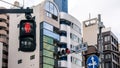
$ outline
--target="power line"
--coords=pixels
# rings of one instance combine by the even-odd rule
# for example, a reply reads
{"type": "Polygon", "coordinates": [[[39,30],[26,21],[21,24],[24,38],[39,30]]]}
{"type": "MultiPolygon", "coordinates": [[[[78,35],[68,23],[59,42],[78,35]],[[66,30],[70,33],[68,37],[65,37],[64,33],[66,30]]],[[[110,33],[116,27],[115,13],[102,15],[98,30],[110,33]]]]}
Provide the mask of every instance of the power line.
{"type": "Polygon", "coordinates": [[[16,7],[21,8],[21,7],[10,3],[3,0],[0,0],[1,1],[8,4],[16,7]]]}

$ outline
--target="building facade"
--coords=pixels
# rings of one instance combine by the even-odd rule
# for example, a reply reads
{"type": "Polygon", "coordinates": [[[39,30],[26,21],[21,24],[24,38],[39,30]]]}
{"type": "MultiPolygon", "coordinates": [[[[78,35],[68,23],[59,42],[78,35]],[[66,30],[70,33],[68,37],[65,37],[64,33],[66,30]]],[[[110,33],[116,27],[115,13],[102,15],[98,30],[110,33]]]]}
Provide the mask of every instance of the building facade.
{"type": "MultiPolygon", "coordinates": [[[[9,16],[6,14],[0,14],[0,68],[8,68],[8,46],[9,42],[8,44],[9,35],[8,37],[9,31],[9,16]]],[[[6,9],[4,7],[0,7],[0,9],[6,9]]]]}
{"type": "Polygon", "coordinates": [[[10,36],[9,41],[10,39],[9,45],[10,43],[9,54],[9,65],[8,63],[9,68],[57,68],[57,64],[56,61],[57,63],[56,55],[54,55],[57,50],[57,44],[58,44],[60,39],[59,36],[58,32],[59,30],[59,12],[58,8],[54,2],[50,0],[45,0],[43,1],[39,4],[37,6],[31,7],[33,8],[33,12],[35,12],[31,15],[35,16],[36,26],[36,48],[34,52],[25,52],[19,51],[19,26],[20,20],[21,20],[25,19],[25,15],[23,14],[10,14],[10,19],[11,17],[10,22],[11,22],[10,25],[10,36]]]}
{"type": "MultiPolygon", "coordinates": [[[[103,28],[102,31],[103,44],[104,58],[104,68],[119,68],[119,55],[115,53],[111,52],[113,50],[114,51],[118,52],[118,39],[112,32],[110,28],[103,28]],[[110,51],[108,51],[108,50],[112,50],[110,51]]],[[[89,46],[93,45],[97,47],[98,48],[96,45],[100,45],[96,42],[98,42],[98,19],[96,18],[92,18],[94,19],[87,20],[83,22],[83,42],[87,42],[89,46]]],[[[87,59],[86,57],[85,61],[87,59]]],[[[93,53],[88,53],[91,54],[93,53]]]]}
{"type": "Polygon", "coordinates": [[[63,57],[62,58],[58,60],[57,55],[58,50],[64,49],[67,48],[71,49],[80,44],[81,44],[82,39],[81,36],[81,26],[80,22],[70,15],[64,12],[62,12],[60,13],[58,6],[55,4],[53,0],[43,0],[41,3],[36,6],[32,7],[33,8],[33,12],[32,16],[35,16],[36,25],[36,50],[33,52],[25,52],[19,51],[19,26],[20,20],[26,19],[24,14],[10,14],[10,29],[9,36],[10,34],[9,42],[10,46],[9,51],[9,65],[8,63],[9,68],[45,68],[57,68],[61,67],[66,68],[81,68],[82,66],[82,58],[81,53],[79,54],[71,54],[67,56],[63,57]]]}
{"type": "Polygon", "coordinates": [[[68,13],[68,0],[53,0],[56,4],[58,7],[60,11],[60,12],[64,12],[68,13]]]}
{"type": "MultiPolygon", "coordinates": [[[[62,50],[67,48],[71,50],[73,50],[71,49],[78,45],[81,44],[82,39],[81,34],[81,23],[76,19],[72,16],[64,12],[60,12],[60,40],[59,49],[57,50],[62,50]]],[[[63,68],[81,68],[82,66],[82,57],[81,53],[77,54],[73,53],[75,54],[71,54],[66,56],[61,57],[58,63],[59,66],[63,68]]]]}
{"type": "Polygon", "coordinates": [[[90,44],[91,45],[97,45],[97,40],[98,26],[98,22],[97,18],[92,18],[94,19],[91,19],[83,21],[83,42],[87,42],[89,47],[90,44]],[[92,31],[92,32],[91,33],[91,31],[92,31]]]}
{"type": "Polygon", "coordinates": [[[118,38],[112,33],[110,28],[106,29],[103,33],[102,31],[103,39],[103,43],[104,57],[104,68],[119,68],[119,55],[115,53],[107,51],[109,50],[119,52],[118,38]]]}

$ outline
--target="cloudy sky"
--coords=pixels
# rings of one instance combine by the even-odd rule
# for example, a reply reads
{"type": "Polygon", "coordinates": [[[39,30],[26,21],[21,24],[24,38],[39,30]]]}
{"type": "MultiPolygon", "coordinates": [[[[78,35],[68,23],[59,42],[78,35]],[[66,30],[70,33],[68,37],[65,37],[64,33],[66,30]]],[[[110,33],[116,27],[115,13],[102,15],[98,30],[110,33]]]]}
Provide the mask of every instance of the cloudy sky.
{"type": "MultiPolygon", "coordinates": [[[[91,18],[97,17],[98,14],[101,14],[102,20],[102,21],[106,27],[111,27],[111,28],[113,32],[118,38],[120,41],[120,29],[119,31],[120,27],[120,0],[68,0],[69,4],[68,2],[69,11],[69,15],[70,14],[76,18],[81,22],[85,20],[89,19],[89,13],[91,14],[91,18]]],[[[23,1],[25,1],[25,6],[28,6],[29,7],[33,5],[39,4],[42,0],[3,0],[8,2],[10,3],[14,3],[14,1],[18,1],[22,4],[20,5],[23,5],[23,1]]],[[[2,2],[0,2],[0,6],[6,6],[7,8],[11,7],[11,6],[2,2]]]]}

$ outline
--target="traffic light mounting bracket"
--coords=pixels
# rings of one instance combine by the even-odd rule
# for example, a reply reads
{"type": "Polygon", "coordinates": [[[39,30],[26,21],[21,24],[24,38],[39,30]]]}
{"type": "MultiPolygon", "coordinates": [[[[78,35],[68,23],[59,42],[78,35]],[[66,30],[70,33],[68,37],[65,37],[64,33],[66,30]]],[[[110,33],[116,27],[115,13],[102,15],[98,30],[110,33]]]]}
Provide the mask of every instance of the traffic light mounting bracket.
{"type": "Polygon", "coordinates": [[[26,9],[20,8],[22,9],[0,9],[0,14],[11,13],[33,13],[33,9],[30,9],[28,6],[26,9]]]}
{"type": "Polygon", "coordinates": [[[34,19],[31,15],[32,12],[33,14],[33,9],[30,9],[28,6],[26,9],[20,8],[22,9],[0,9],[0,14],[13,13],[25,13],[26,20],[27,19],[34,19]]]}

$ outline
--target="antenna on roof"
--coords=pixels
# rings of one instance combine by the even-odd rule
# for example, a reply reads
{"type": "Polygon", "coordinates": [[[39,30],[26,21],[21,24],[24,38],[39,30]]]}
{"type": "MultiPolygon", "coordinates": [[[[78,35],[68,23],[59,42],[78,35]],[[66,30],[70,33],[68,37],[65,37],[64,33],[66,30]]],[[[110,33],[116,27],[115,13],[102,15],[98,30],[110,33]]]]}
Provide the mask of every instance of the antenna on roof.
{"type": "Polygon", "coordinates": [[[25,0],[23,0],[23,6],[22,6],[24,9],[25,0]]]}
{"type": "Polygon", "coordinates": [[[91,14],[89,12],[89,23],[91,23],[90,18],[91,20],[91,14]]]}

